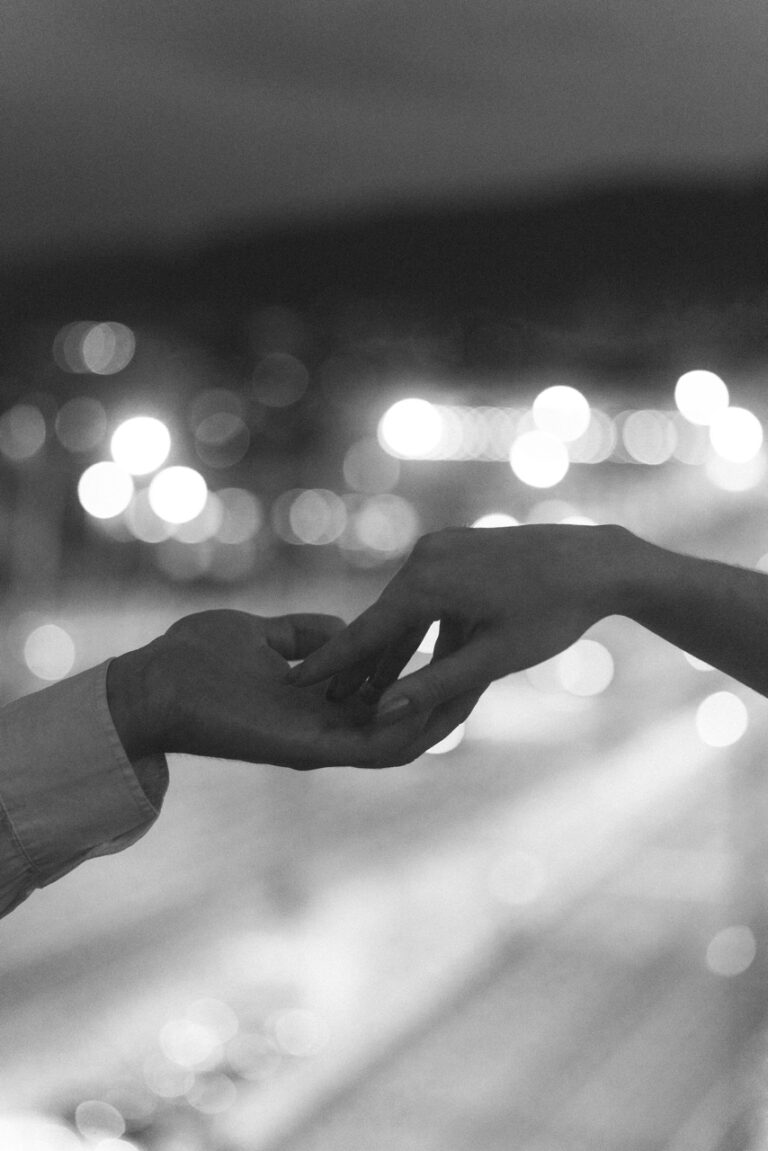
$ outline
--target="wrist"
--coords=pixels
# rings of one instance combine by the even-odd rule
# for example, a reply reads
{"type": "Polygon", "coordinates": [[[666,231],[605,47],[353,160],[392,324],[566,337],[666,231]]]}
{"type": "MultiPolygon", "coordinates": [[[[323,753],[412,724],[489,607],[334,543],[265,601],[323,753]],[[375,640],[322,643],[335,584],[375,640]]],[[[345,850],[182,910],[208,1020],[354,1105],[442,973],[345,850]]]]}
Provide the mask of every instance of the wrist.
{"type": "Polygon", "coordinates": [[[157,716],[157,702],[152,685],[152,673],[154,645],[150,644],[145,647],[128,652],[111,660],[108,667],[106,685],[108,707],[116,730],[127,756],[132,762],[164,751],[160,725],[157,716]]]}
{"type": "Polygon", "coordinates": [[[612,547],[610,590],[611,613],[622,615],[646,626],[670,597],[681,577],[680,564],[685,562],[686,558],[637,536],[624,527],[615,526],[612,547]]]}

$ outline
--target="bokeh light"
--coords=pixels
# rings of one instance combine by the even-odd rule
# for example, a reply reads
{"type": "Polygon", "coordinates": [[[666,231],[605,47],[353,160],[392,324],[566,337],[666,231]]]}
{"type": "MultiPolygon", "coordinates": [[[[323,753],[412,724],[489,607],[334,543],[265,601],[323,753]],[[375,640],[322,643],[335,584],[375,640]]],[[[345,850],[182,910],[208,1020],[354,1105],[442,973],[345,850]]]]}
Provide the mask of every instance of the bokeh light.
{"type": "Polygon", "coordinates": [[[740,740],[747,730],[749,720],[747,708],[741,699],[730,691],[720,691],[711,694],[702,701],[697,708],[695,722],[699,737],[706,745],[714,747],[726,747],[734,744],[740,740]]]}
{"type": "Polygon", "coordinates": [[[76,397],[66,402],[59,410],[55,419],[55,429],[58,439],[65,448],[72,452],[84,452],[93,450],[103,441],[107,430],[107,416],[103,405],[96,399],[89,397],[76,397]]]}
{"type": "Polygon", "coordinates": [[[520,522],[512,516],[506,513],[496,512],[490,512],[482,515],[475,520],[470,526],[474,528],[500,528],[518,526],[520,522]]]}
{"type": "Polygon", "coordinates": [[[415,398],[407,398],[394,403],[380,420],[378,430],[379,441],[386,451],[395,456],[410,459],[422,458],[428,455],[439,445],[443,429],[443,420],[435,405],[423,399],[415,398]]]}
{"type": "Polygon", "coordinates": [[[309,373],[303,362],[293,355],[286,352],[272,352],[262,358],[255,368],[252,379],[252,387],[254,398],[267,407],[284,408],[297,402],[306,391],[309,383],[309,373]]]}
{"type": "Polygon", "coordinates": [[[708,425],[728,407],[729,395],[727,386],[719,376],[709,370],[692,370],[681,375],[677,381],[674,392],[675,402],[679,411],[686,419],[695,424],[708,425]]]}
{"type": "Polygon", "coordinates": [[[726,977],[734,977],[746,971],[754,961],[757,951],[756,939],[751,929],[745,925],[731,925],[716,933],[709,943],[706,950],[706,965],[712,973],[726,977]]]}
{"type": "Polygon", "coordinates": [[[204,506],[196,516],[175,527],[174,535],[177,540],[189,544],[198,544],[217,536],[221,527],[223,519],[223,508],[219,497],[214,493],[208,492],[204,506]]]}
{"type": "Polygon", "coordinates": [[[40,1115],[20,1113],[0,1113],[0,1146],[5,1151],[83,1151],[82,1141],[77,1135],[62,1124],[52,1118],[40,1115]]]}
{"type": "Polygon", "coordinates": [[[372,497],[364,502],[354,518],[354,530],[361,546],[388,557],[399,555],[411,548],[420,534],[420,522],[416,510],[410,502],[398,496],[386,494],[372,497]]]}
{"type": "Polygon", "coordinates": [[[222,515],[221,522],[217,530],[217,538],[221,543],[233,545],[241,544],[253,538],[259,530],[263,521],[263,511],[260,501],[253,493],[241,488],[232,487],[220,489],[216,492],[222,515]]]}
{"type": "Polygon", "coordinates": [[[192,520],[201,513],[206,503],[208,492],[204,478],[194,469],[184,466],[172,466],[157,473],[153,478],[149,487],[149,499],[152,509],[163,519],[172,524],[181,524],[192,520]]]}
{"type": "Polygon", "coordinates": [[[271,1028],[279,1048],[287,1054],[296,1057],[310,1057],[318,1054],[327,1046],[330,1036],[328,1025],[324,1019],[315,1012],[303,1009],[295,1008],[279,1012],[271,1020],[271,1028]]]}
{"type": "Polygon", "coordinates": [[[89,514],[98,519],[107,519],[119,515],[128,507],[134,492],[133,480],[130,474],[116,463],[105,461],[92,465],[83,472],[78,483],[78,497],[82,506],[89,514]]]}
{"type": "Polygon", "coordinates": [[[763,480],[768,470],[768,459],[765,452],[762,448],[758,453],[748,460],[740,462],[725,459],[713,452],[706,461],[705,470],[707,477],[714,486],[724,491],[735,492],[744,492],[756,488],[763,480]]]}
{"type": "Polygon", "coordinates": [[[149,493],[146,488],[136,492],[125,511],[125,521],[132,535],[138,540],[151,544],[156,544],[170,537],[175,528],[159,516],[152,507],[149,500],[149,493]]]}
{"type": "Polygon", "coordinates": [[[440,755],[448,753],[458,748],[465,738],[466,730],[466,723],[461,723],[455,728],[450,733],[427,750],[427,754],[436,755],[440,755]]]}
{"type": "Polygon", "coordinates": [[[761,423],[755,415],[747,409],[739,407],[730,407],[716,415],[710,425],[709,436],[713,448],[723,459],[737,463],[744,463],[756,456],[761,449],[764,437],[761,423]]]}
{"type": "Polygon", "coordinates": [[[346,452],[343,463],[343,473],[345,481],[350,489],[367,494],[378,494],[389,491],[396,486],[400,475],[400,465],[397,459],[383,451],[378,440],[370,437],[356,441],[346,452]]]}
{"type": "Polygon", "coordinates": [[[575,387],[563,385],[557,385],[546,388],[537,395],[532,404],[532,415],[536,427],[564,442],[575,441],[585,433],[590,423],[590,406],[585,396],[575,387]]]}
{"type": "Polygon", "coordinates": [[[55,624],[42,624],[31,631],[24,644],[24,661],[29,670],[40,679],[53,682],[62,679],[70,673],[75,663],[76,651],[73,639],[65,629],[55,624]]]}
{"type": "Polygon", "coordinates": [[[522,434],[515,440],[510,450],[509,462],[513,472],[521,481],[532,487],[545,488],[554,486],[562,480],[568,472],[570,462],[567,448],[560,440],[546,432],[530,431],[522,434]]]}
{"type": "Polygon", "coordinates": [[[615,449],[618,435],[615,422],[611,417],[601,410],[593,407],[590,414],[590,421],[585,431],[576,439],[568,443],[568,450],[570,461],[578,463],[597,464],[609,458],[615,449]]]}
{"type": "Polygon", "coordinates": [[[580,639],[557,658],[556,668],[558,678],[563,689],[576,696],[592,696],[602,693],[611,684],[614,674],[614,663],[612,655],[604,645],[591,639],[580,639]]]}
{"type": "Polygon", "coordinates": [[[675,425],[666,413],[655,410],[639,410],[628,413],[623,421],[621,429],[622,441],[627,452],[634,461],[648,465],[659,465],[670,459],[674,451],[677,439],[675,425]]]}
{"type": "Polygon", "coordinates": [[[162,1028],[159,1034],[159,1044],[166,1058],[184,1068],[193,1068],[198,1065],[208,1063],[212,1056],[220,1056],[220,1042],[215,1033],[209,1027],[188,1018],[180,1018],[168,1021],[162,1028]]]}
{"type": "Polygon", "coordinates": [[[82,1136],[94,1144],[106,1139],[118,1139],[126,1132],[126,1124],[123,1116],[116,1107],[101,1100],[92,1099],[83,1101],[75,1108],[75,1125],[82,1136]]]}
{"type": "Polygon", "coordinates": [[[138,416],[123,421],[117,428],[111,437],[110,448],[113,460],[132,475],[145,475],[157,470],[167,460],[171,447],[171,438],[167,426],[155,417],[138,416]]]}
{"type": "Polygon", "coordinates": [[[46,438],[46,425],[44,417],[36,406],[21,403],[14,406],[0,416],[0,451],[7,459],[17,462],[29,459],[36,455],[44,445],[46,438]]]}
{"type": "Polygon", "coordinates": [[[125,324],[105,322],[91,326],[81,339],[79,354],[86,370],[92,373],[102,375],[111,375],[123,370],[132,360],[135,349],[135,338],[133,332],[125,324]]]}
{"type": "Polygon", "coordinates": [[[201,461],[211,467],[224,468],[233,466],[242,460],[248,451],[250,444],[250,432],[244,421],[239,415],[219,410],[202,418],[195,428],[195,450],[201,461]]]}
{"type": "Polygon", "coordinates": [[[295,541],[310,545],[327,545],[340,537],[346,525],[347,515],[346,507],[342,499],[335,493],[326,489],[309,489],[298,492],[292,500],[288,509],[288,525],[295,541]]]}
{"type": "Polygon", "coordinates": [[[128,366],[134,355],[136,343],[134,333],[124,324],[112,322],[79,321],[65,325],[58,331],[53,344],[53,357],[60,368],[71,373],[91,373],[99,375],[115,374],[128,366]]]}

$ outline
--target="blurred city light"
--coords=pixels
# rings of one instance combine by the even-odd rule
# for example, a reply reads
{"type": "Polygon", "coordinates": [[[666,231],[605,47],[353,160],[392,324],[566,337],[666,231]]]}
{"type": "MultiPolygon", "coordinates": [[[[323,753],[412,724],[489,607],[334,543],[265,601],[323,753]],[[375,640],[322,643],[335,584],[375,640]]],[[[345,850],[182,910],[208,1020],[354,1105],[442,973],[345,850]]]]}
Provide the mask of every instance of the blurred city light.
{"type": "Polygon", "coordinates": [[[563,689],[577,696],[592,696],[602,693],[611,683],[614,673],[614,662],[610,652],[599,642],[589,639],[581,639],[557,657],[556,664],[557,675],[563,689]]]}
{"type": "Polygon", "coordinates": [[[757,950],[756,939],[751,929],[745,925],[733,925],[720,930],[709,942],[706,952],[706,965],[712,973],[726,977],[734,977],[746,971],[754,961],[757,950]]]}
{"type": "Polygon", "coordinates": [[[703,743],[713,747],[727,747],[737,742],[746,732],[749,720],[747,708],[741,699],[730,691],[719,691],[708,696],[698,705],[695,722],[698,734],[703,743]]]}
{"type": "Polygon", "coordinates": [[[427,754],[437,755],[447,753],[453,751],[463,742],[466,732],[466,723],[461,723],[456,728],[440,741],[427,750],[427,754]]]}
{"type": "Polygon", "coordinates": [[[397,459],[383,451],[379,442],[373,438],[364,438],[353,443],[346,453],[343,464],[343,473],[346,483],[350,489],[367,494],[378,494],[389,491],[396,486],[400,475],[400,465],[397,459]]]}
{"type": "Polygon", "coordinates": [[[763,431],[761,423],[755,415],[747,409],[739,407],[729,407],[716,415],[710,425],[709,436],[713,448],[723,459],[737,463],[747,462],[757,455],[763,443],[763,431]]]}
{"type": "Polygon", "coordinates": [[[586,432],[590,422],[590,409],[588,401],[580,391],[572,386],[556,385],[545,389],[535,397],[532,407],[532,415],[536,428],[551,435],[564,442],[576,441],[586,432]]]}
{"type": "Polygon", "coordinates": [[[675,425],[666,413],[653,410],[637,410],[626,415],[621,426],[621,434],[624,447],[634,461],[648,465],[659,465],[670,459],[676,446],[677,439],[675,425]]]}
{"type": "Polygon", "coordinates": [[[39,678],[48,681],[55,681],[63,678],[69,674],[74,666],[76,657],[76,651],[73,639],[65,629],[55,624],[45,624],[35,628],[28,636],[24,644],[24,661],[29,670],[39,678]]]}
{"type": "Polygon", "coordinates": [[[708,425],[729,406],[729,394],[727,386],[719,376],[709,370],[692,370],[680,376],[675,386],[674,397],[678,409],[686,419],[695,424],[708,425]]]}
{"type": "Polygon", "coordinates": [[[219,1115],[230,1109],[235,1103],[237,1099],[237,1089],[233,1081],[225,1074],[217,1073],[198,1080],[193,1085],[186,1093],[186,1097],[190,1105],[196,1110],[205,1115],[219,1115]]]}
{"type": "Polygon", "coordinates": [[[357,538],[363,547],[386,556],[398,555],[410,549],[420,534],[420,523],[418,515],[412,504],[403,498],[395,495],[384,494],[371,497],[364,502],[354,518],[353,525],[357,538]]]}
{"type": "Polygon", "coordinates": [[[0,1115],[0,1146],[5,1151],[84,1151],[84,1144],[76,1134],[54,1119],[41,1115],[18,1113],[0,1115]]]}
{"type": "Polygon", "coordinates": [[[243,419],[234,413],[219,411],[206,416],[199,422],[195,430],[195,450],[200,459],[209,466],[223,468],[234,466],[246,455],[250,445],[250,433],[243,419]]]}
{"type": "Polygon", "coordinates": [[[764,478],[768,469],[768,460],[762,448],[758,453],[749,459],[741,462],[732,461],[713,453],[706,461],[705,470],[708,479],[717,487],[724,491],[741,492],[750,490],[758,486],[764,478]]]}
{"type": "Polygon", "coordinates": [[[135,349],[135,338],[133,332],[125,324],[110,322],[95,323],[91,321],[69,323],[61,328],[55,337],[52,350],[54,359],[62,369],[71,373],[90,373],[104,375],[114,374],[124,369],[132,360],[135,349]]]}
{"type": "Polygon", "coordinates": [[[584,432],[576,439],[568,443],[568,453],[572,462],[580,463],[597,464],[609,458],[614,450],[617,440],[617,430],[614,420],[602,410],[592,407],[590,413],[590,421],[584,432]]]}
{"type": "Polygon", "coordinates": [[[92,1143],[100,1143],[106,1139],[118,1139],[126,1132],[126,1124],[123,1116],[115,1106],[100,1100],[93,1099],[81,1102],[75,1109],[75,1124],[81,1135],[92,1143]]]}
{"type": "Polygon", "coordinates": [[[120,424],[113,434],[110,443],[110,449],[114,461],[133,475],[146,475],[158,469],[166,460],[171,448],[171,437],[166,425],[161,421],[153,417],[138,416],[126,420],[120,424]]]}
{"type": "Polygon", "coordinates": [[[298,358],[286,352],[272,352],[261,359],[254,371],[252,378],[254,398],[266,406],[276,408],[283,408],[295,403],[304,395],[309,383],[309,374],[306,367],[298,358]]]}
{"type": "Polygon", "coordinates": [[[14,406],[0,416],[0,451],[7,459],[17,462],[29,459],[37,454],[46,441],[46,425],[44,417],[37,407],[22,403],[14,406]]]}
{"type": "Polygon", "coordinates": [[[507,513],[491,512],[480,516],[470,526],[474,528],[498,528],[518,526],[520,522],[507,513]]]}
{"type": "Polygon", "coordinates": [[[94,374],[107,375],[115,374],[125,368],[133,358],[135,347],[135,339],[132,331],[123,324],[109,322],[93,325],[83,336],[80,346],[80,355],[85,368],[94,374]]]}
{"type": "Polygon", "coordinates": [[[223,521],[224,514],[222,504],[217,494],[208,491],[205,504],[197,515],[176,527],[173,534],[177,540],[189,544],[201,543],[218,535],[223,521]]]}
{"type": "Polygon", "coordinates": [[[155,513],[170,524],[182,524],[192,520],[201,513],[207,500],[208,490],[204,478],[194,469],[184,466],[173,466],[156,473],[149,486],[149,502],[155,513]]]}
{"type": "Polygon", "coordinates": [[[311,489],[301,491],[293,498],[288,510],[288,524],[295,540],[301,543],[311,545],[327,545],[340,537],[347,523],[347,512],[343,500],[335,493],[326,489],[311,489]]]}
{"type": "Polygon", "coordinates": [[[125,521],[132,535],[138,540],[151,544],[156,544],[170,537],[174,530],[173,526],[163,519],[155,512],[150,503],[148,489],[143,489],[135,493],[124,513],[125,521]]]}
{"type": "Polygon", "coordinates": [[[59,410],[55,419],[55,431],[60,442],[68,450],[74,452],[83,452],[95,449],[104,439],[107,429],[107,416],[103,405],[97,399],[82,396],[69,400],[59,410]]]}
{"type": "Polygon", "coordinates": [[[259,530],[263,521],[263,512],[260,502],[254,494],[242,488],[231,487],[223,489],[219,489],[216,493],[222,513],[221,522],[216,533],[218,541],[225,544],[241,544],[253,538],[259,530]]]}
{"type": "Polygon", "coordinates": [[[568,472],[570,462],[567,449],[560,440],[546,432],[530,431],[518,436],[510,448],[509,460],[513,473],[527,485],[540,488],[552,487],[561,481],[568,472]]]}
{"type": "Polygon", "coordinates": [[[159,1044],[168,1060],[185,1068],[191,1068],[208,1062],[212,1056],[220,1054],[220,1042],[215,1032],[203,1025],[188,1018],[170,1020],[164,1025],[159,1034],[159,1044]]]}
{"type": "Polygon", "coordinates": [[[127,471],[116,463],[105,461],[92,465],[83,472],[78,483],[78,497],[82,506],[89,514],[98,519],[109,519],[120,514],[128,507],[134,492],[133,479],[127,471]]]}
{"type": "Polygon", "coordinates": [[[390,454],[408,459],[420,458],[429,455],[439,444],[443,429],[443,420],[435,405],[423,399],[409,398],[398,401],[392,405],[380,420],[378,429],[379,441],[390,454]]]}

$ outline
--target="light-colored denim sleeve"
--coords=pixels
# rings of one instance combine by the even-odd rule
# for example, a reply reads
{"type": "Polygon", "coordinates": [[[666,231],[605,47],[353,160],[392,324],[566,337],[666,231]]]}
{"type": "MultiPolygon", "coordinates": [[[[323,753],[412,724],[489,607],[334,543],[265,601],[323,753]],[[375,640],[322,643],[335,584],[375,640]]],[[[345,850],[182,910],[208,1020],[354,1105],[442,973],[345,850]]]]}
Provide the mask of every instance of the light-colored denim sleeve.
{"type": "Polygon", "coordinates": [[[127,758],[113,723],[106,696],[106,662],[18,700],[0,709],[0,916],[7,914],[34,890],[56,880],[90,857],[118,852],[140,838],[157,818],[168,781],[165,756],[156,756],[135,765],[127,758]],[[139,778],[151,779],[150,800],[139,778]]]}

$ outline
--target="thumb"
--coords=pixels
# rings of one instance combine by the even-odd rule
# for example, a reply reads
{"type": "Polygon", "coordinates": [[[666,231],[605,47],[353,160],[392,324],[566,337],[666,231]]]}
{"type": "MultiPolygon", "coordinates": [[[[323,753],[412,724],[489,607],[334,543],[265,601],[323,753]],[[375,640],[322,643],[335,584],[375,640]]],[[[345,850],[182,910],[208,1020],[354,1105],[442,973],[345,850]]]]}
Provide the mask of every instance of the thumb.
{"type": "Polygon", "coordinates": [[[288,615],[262,618],[263,632],[267,645],[277,652],[287,660],[297,660],[302,659],[322,646],[346,627],[344,621],[338,617],[326,614],[308,613],[298,613],[288,615]]]}
{"type": "Polygon", "coordinates": [[[390,723],[398,721],[413,713],[425,713],[450,702],[460,695],[482,692],[495,675],[493,668],[494,652],[488,642],[478,638],[455,652],[397,681],[382,695],[377,710],[377,718],[380,723],[390,723]]]}

